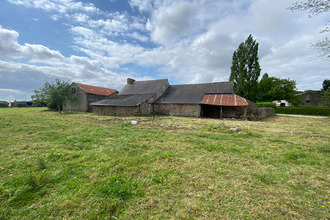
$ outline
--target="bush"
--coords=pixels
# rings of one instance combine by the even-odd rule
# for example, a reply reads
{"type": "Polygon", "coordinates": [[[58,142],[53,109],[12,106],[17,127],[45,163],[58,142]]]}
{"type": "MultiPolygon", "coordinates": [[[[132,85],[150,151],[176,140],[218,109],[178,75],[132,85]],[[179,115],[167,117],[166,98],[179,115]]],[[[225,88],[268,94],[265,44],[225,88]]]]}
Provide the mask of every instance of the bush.
{"type": "Polygon", "coordinates": [[[8,107],[9,103],[5,101],[0,101],[0,107],[3,108],[8,107]]]}
{"type": "Polygon", "coordinates": [[[290,114],[307,115],[313,115],[326,116],[330,116],[330,108],[328,107],[277,107],[276,109],[276,113],[285,114],[290,114]]]}
{"type": "Polygon", "coordinates": [[[256,105],[256,107],[270,107],[275,108],[276,107],[276,103],[270,102],[257,102],[256,105]]]}
{"type": "Polygon", "coordinates": [[[28,107],[26,102],[17,102],[17,107],[28,107]]]}

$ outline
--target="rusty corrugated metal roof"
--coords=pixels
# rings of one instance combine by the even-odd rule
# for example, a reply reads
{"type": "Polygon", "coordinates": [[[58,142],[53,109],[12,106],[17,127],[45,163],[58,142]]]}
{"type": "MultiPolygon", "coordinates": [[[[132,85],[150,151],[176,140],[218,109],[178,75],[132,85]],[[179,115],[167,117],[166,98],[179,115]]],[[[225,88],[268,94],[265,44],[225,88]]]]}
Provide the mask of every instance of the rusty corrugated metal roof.
{"type": "Polygon", "coordinates": [[[239,96],[234,94],[206,94],[201,101],[200,104],[214,105],[223,106],[247,106],[248,104],[248,103],[245,98],[239,96]]]}
{"type": "Polygon", "coordinates": [[[85,92],[91,94],[101,95],[108,96],[118,91],[114,89],[112,89],[101,87],[94,86],[83,84],[77,83],[73,83],[75,84],[79,87],[85,92]]]}

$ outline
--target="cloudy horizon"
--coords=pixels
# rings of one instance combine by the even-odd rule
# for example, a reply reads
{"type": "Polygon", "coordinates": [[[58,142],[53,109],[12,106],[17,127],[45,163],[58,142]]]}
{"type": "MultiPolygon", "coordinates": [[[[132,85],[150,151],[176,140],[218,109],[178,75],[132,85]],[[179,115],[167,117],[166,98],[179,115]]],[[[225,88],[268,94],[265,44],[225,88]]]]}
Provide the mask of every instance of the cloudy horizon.
{"type": "Polygon", "coordinates": [[[259,42],[259,60],[261,68],[261,77],[265,73],[275,77],[296,80],[298,90],[321,90],[323,80],[329,77],[330,64],[329,59],[319,56],[319,50],[311,45],[325,38],[329,33],[320,33],[330,19],[329,14],[325,13],[309,18],[307,12],[292,12],[286,9],[296,1],[248,0],[226,1],[204,0],[130,0],[126,1],[112,0],[97,0],[93,1],[83,0],[5,0],[0,2],[0,100],[10,101],[17,100],[29,100],[33,90],[42,87],[45,81],[53,82],[56,78],[63,80],[110,88],[120,90],[126,83],[126,78],[130,77],[139,80],[147,80],[168,78],[171,84],[203,83],[228,81],[233,53],[250,34],[259,42]]]}

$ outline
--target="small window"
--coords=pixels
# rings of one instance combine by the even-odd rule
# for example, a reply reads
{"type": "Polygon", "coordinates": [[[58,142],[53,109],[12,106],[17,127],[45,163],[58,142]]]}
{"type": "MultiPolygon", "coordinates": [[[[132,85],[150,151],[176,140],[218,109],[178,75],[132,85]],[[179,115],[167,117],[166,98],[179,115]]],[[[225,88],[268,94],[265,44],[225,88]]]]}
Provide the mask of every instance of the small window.
{"type": "Polygon", "coordinates": [[[76,87],[72,87],[72,94],[76,94],[77,92],[77,88],[76,87]]]}
{"type": "Polygon", "coordinates": [[[306,100],[307,105],[309,102],[310,104],[310,100],[306,100]]]}

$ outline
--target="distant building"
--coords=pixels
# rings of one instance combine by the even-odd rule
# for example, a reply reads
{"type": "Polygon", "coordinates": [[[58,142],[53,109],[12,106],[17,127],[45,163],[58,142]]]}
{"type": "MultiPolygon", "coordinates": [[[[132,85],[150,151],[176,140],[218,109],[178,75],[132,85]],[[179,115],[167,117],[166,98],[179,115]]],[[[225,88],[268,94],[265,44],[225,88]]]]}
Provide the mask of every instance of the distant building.
{"type": "Polygon", "coordinates": [[[272,102],[277,104],[275,105],[278,107],[288,107],[292,106],[292,104],[286,100],[276,100],[272,102]]]}
{"type": "Polygon", "coordinates": [[[16,100],[12,102],[9,102],[9,105],[8,105],[10,108],[17,107],[17,103],[16,100]]]}
{"type": "Polygon", "coordinates": [[[323,106],[323,102],[322,98],[320,94],[320,91],[316,91],[308,90],[302,93],[301,94],[301,95],[303,102],[304,103],[299,106],[323,106]]]}
{"type": "Polygon", "coordinates": [[[92,111],[92,107],[90,103],[103,99],[112,95],[118,92],[117,90],[113,89],[106,88],[77,83],[72,83],[71,88],[72,93],[74,94],[75,98],[74,100],[68,102],[64,107],[64,111],[92,111]]]}

